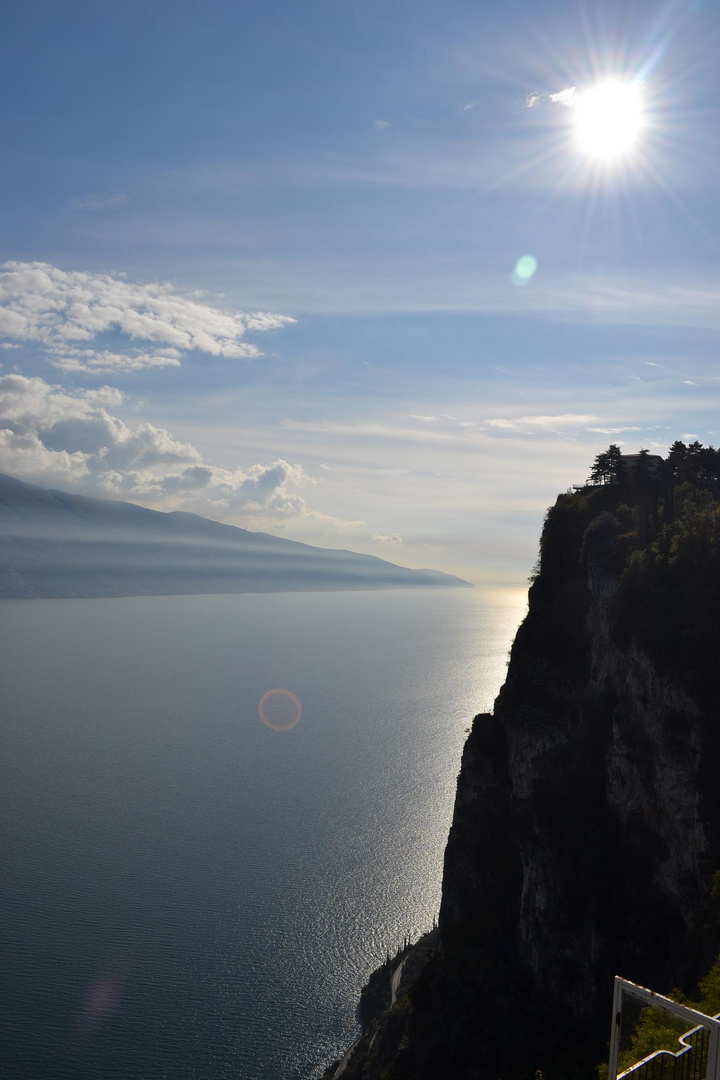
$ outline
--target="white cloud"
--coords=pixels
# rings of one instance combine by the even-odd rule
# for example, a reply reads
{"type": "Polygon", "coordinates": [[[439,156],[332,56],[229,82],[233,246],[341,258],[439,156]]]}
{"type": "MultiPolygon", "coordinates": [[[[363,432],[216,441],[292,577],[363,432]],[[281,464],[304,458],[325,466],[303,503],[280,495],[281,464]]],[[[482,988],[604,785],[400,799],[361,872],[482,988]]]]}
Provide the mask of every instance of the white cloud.
{"type": "Polygon", "coordinates": [[[246,333],[274,330],[294,321],[291,317],[264,312],[248,313],[226,311],[206,303],[198,297],[180,293],[169,283],[134,284],[110,275],[61,270],[49,264],[8,262],[0,269],[0,337],[40,344],[51,363],[64,370],[100,373],[179,364],[182,354],[191,351],[234,358],[260,356],[256,346],[244,340],[246,333]],[[121,351],[93,347],[94,339],[109,331],[118,331],[128,338],[130,347],[121,351]],[[142,348],[130,343],[143,342],[142,348]]]}
{"type": "Polygon", "coordinates": [[[49,384],[39,377],[29,378],[19,374],[9,374],[0,378],[0,423],[15,430],[27,431],[51,427],[59,421],[88,416],[93,410],[102,409],[105,405],[116,406],[122,402],[124,396],[117,388],[105,387],[89,391],[70,392],[49,384]]]}
{"type": "Polygon", "coordinates": [[[441,419],[451,426],[463,428],[472,428],[477,426],[475,422],[459,417],[448,414],[441,414],[441,419]]]}
{"type": "Polygon", "coordinates": [[[196,462],[176,471],[169,472],[151,465],[147,459],[140,461],[144,468],[107,469],[95,475],[96,493],[135,500],[166,508],[189,508],[215,516],[259,515],[263,517],[282,518],[312,515],[302,497],[292,489],[292,485],[303,484],[306,478],[301,466],[293,465],[279,459],[268,465],[253,465],[246,472],[241,469],[229,470],[203,463],[199,454],[193,447],[187,459],[197,455],[196,462]]]}
{"type": "Polygon", "coordinates": [[[377,533],[372,535],[372,540],[377,542],[398,543],[403,543],[403,538],[398,533],[386,534],[379,534],[377,533]]]}
{"type": "Polygon", "coordinates": [[[119,353],[109,350],[75,349],[59,345],[53,348],[52,363],[62,371],[106,374],[127,370],[137,371],[149,367],[180,366],[180,351],[171,348],[152,351],[133,351],[129,353],[119,353]]]}
{"type": "Polygon", "coordinates": [[[0,471],[33,481],[41,480],[44,484],[67,483],[74,484],[85,479],[89,473],[85,455],[81,453],[54,452],[49,450],[34,433],[15,432],[7,428],[0,428],[0,471]]]}
{"type": "Polygon", "coordinates": [[[384,130],[389,128],[395,126],[393,122],[386,119],[378,119],[374,121],[374,126],[376,130],[384,130]]]}
{"type": "Polygon", "coordinates": [[[626,426],[624,427],[591,427],[587,429],[589,432],[607,435],[621,434],[621,433],[629,431],[638,431],[643,430],[637,426],[626,426]]]}
{"type": "Polygon", "coordinates": [[[574,414],[561,414],[559,415],[549,415],[527,416],[509,419],[503,418],[491,419],[487,421],[489,427],[501,430],[530,433],[539,432],[557,433],[564,432],[569,428],[574,429],[585,426],[598,418],[593,416],[574,414]]]}
{"type": "MultiPolygon", "coordinates": [[[[201,512],[223,511],[224,516],[258,514],[272,519],[314,515],[298,491],[309,482],[302,466],[279,459],[241,469],[225,469],[207,463],[194,445],[179,440],[166,430],[146,422],[131,426],[107,410],[122,404],[124,395],[114,387],[70,392],[39,379],[13,374],[0,377],[0,470],[40,484],[67,483],[82,493],[128,498],[165,508],[191,508],[201,512]]],[[[327,518],[345,527],[353,523],[327,518]]]]}
{"type": "Polygon", "coordinates": [[[444,444],[471,445],[487,445],[489,440],[504,438],[508,435],[539,436],[553,435],[562,438],[574,437],[578,431],[599,419],[592,414],[567,414],[509,417],[483,418],[473,421],[445,414],[435,418],[436,422],[407,425],[400,423],[371,421],[353,424],[334,421],[305,422],[288,418],[282,421],[282,426],[291,431],[320,433],[325,436],[337,435],[356,439],[416,442],[437,446],[444,444]]]}
{"type": "Polygon", "coordinates": [[[538,92],[530,94],[525,98],[525,108],[538,108],[542,106],[547,102],[553,105],[559,105],[572,108],[576,107],[576,87],[569,87],[560,91],[546,95],[538,92]]]}
{"type": "Polygon", "coordinates": [[[554,104],[557,104],[568,107],[575,107],[576,89],[575,87],[570,87],[549,95],[549,101],[554,104]]]}

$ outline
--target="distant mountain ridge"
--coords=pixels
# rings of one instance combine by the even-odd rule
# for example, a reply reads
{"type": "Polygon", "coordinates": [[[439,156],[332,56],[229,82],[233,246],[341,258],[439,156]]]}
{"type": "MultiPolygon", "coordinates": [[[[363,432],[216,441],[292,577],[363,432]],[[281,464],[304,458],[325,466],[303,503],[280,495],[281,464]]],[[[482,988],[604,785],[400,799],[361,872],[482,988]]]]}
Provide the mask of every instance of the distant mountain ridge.
{"type": "Polygon", "coordinates": [[[140,595],[420,587],[470,587],[467,581],[438,571],[408,569],[375,557],[336,549],[324,549],[264,533],[257,533],[185,512],[159,512],[126,502],[88,497],[32,485],[0,473],[0,598],[101,597],[140,595]]]}

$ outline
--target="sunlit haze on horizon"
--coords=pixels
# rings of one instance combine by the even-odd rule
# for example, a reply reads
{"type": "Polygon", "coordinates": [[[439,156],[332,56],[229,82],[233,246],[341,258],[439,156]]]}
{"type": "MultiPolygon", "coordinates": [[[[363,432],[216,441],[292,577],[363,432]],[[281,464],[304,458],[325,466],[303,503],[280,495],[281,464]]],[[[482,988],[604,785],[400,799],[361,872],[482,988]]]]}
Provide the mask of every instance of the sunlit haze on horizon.
{"type": "Polygon", "coordinates": [[[285,0],[157,4],[27,0],[5,6],[1,19],[5,167],[0,208],[4,241],[0,274],[0,471],[40,485],[204,516],[322,546],[366,552],[405,566],[441,569],[489,587],[521,587],[533,565],[544,510],[559,492],[586,479],[594,456],[610,443],[663,454],[676,438],[717,444],[718,218],[719,11],[708,3],[471,4],[465,0],[367,0],[362,4],[285,0]]]}

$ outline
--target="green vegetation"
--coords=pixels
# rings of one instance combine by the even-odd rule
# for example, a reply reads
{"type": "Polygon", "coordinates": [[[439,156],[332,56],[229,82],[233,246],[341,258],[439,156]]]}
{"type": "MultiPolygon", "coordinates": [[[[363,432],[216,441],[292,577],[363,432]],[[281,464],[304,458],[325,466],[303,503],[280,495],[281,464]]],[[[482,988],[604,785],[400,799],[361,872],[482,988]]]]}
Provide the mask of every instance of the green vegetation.
{"type": "Polygon", "coordinates": [[[694,443],[689,446],[676,441],[656,475],[635,475],[609,488],[616,493],[618,527],[614,538],[605,527],[605,558],[610,562],[615,554],[615,570],[622,568],[614,615],[614,631],[617,643],[625,647],[633,640],[650,655],[660,674],[683,678],[688,690],[704,702],[716,697],[720,686],[720,672],[715,662],[720,634],[720,451],[694,443]]]}
{"type": "Polygon", "coordinates": [[[595,460],[591,473],[590,482],[595,483],[620,483],[623,477],[621,461],[622,454],[620,449],[616,444],[611,444],[607,451],[598,455],[595,460]]]}
{"type": "MultiPolygon", "coordinates": [[[[587,528],[583,541],[583,562],[594,569],[607,570],[620,578],[613,613],[613,636],[619,646],[639,645],[651,658],[659,674],[682,680],[687,690],[703,704],[717,703],[720,693],[720,667],[716,663],[720,634],[720,450],[695,442],[688,445],[678,441],[671,445],[666,459],[651,458],[646,450],[625,459],[614,444],[595,458],[588,487],[567,499],[578,518],[586,518],[587,528]]],[[[550,514],[561,509],[562,498],[550,514]]]]}

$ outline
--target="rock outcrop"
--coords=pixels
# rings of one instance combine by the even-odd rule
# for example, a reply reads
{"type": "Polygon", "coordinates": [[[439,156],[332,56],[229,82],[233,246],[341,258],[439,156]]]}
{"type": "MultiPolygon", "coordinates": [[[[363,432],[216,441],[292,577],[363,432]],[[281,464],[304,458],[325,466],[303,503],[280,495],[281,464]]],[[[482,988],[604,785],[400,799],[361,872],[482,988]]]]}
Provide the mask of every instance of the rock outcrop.
{"type": "MultiPolygon", "coordinates": [[[[440,947],[408,989],[401,1023],[380,1023],[374,1045],[380,1059],[361,1047],[345,1069],[346,1080],[409,1080],[531,1078],[537,1068],[553,1079],[563,1073],[589,1077],[604,1055],[614,973],[661,990],[697,979],[718,945],[711,895],[720,857],[718,710],[715,681],[659,662],[646,648],[621,576],[640,541],[614,517],[619,492],[597,489],[561,498],[549,513],[542,540],[540,567],[529,593],[529,610],[513,645],[507,678],[491,714],[476,717],[464,751],[445,863],[439,927],[440,947]]],[[[669,607],[684,604],[679,585],[669,607]]],[[[672,638],[675,617],[669,609],[667,637],[672,638]]]]}

